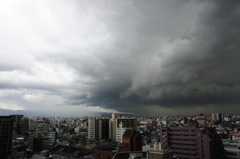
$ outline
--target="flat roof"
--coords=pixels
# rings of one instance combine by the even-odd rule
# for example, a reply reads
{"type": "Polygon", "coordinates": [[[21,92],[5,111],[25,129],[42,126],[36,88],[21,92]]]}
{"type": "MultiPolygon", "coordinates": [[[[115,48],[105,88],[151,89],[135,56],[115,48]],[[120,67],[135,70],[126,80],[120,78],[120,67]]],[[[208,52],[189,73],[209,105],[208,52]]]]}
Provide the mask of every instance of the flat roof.
{"type": "Polygon", "coordinates": [[[223,148],[227,151],[236,152],[240,152],[240,148],[239,150],[236,146],[236,148],[232,148],[226,147],[228,148],[223,148]]]}

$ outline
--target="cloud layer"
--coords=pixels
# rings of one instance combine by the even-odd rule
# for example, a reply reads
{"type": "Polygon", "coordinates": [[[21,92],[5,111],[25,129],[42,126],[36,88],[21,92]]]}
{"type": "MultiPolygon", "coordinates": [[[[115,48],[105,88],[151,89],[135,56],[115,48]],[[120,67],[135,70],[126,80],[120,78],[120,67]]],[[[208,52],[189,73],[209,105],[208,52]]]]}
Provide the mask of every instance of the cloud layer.
{"type": "Polygon", "coordinates": [[[164,114],[164,111],[171,114],[184,114],[186,109],[190,114],[199,111],[207,112],[215,110],[222,111],[231,106],[233,113],[239,106],[240,84],[239,65],[240,55],[240,4],[239,0],[227,1],[189,1],[185,0],[177,1],[170,0],[158,1],[143,1],[130,0],[125,2],[101,1],[88,2],[84,1],[43,1],[39,2],[23,1],[19,2],[13,1],[1,2],[0,9],[0,18],[2,22],[0,29],[0,100],[7,105],[16,105],[25,109],[36,110],[45,109],[49,111],[56,110],[70,114],[74,111],[68,112],[69,108],[87,113],[87,111],[110,111],[127,112],[139,114],[157,115],[164,114]]]}

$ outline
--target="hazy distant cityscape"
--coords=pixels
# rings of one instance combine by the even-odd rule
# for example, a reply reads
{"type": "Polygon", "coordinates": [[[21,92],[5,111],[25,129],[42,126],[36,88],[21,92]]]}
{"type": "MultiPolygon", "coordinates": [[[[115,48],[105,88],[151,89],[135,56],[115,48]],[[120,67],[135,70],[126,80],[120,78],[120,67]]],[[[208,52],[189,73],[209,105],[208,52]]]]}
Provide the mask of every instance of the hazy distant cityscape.
{"type": "Polygon", "coordinates": [[[143,117],[123,116],[119,114],[110,114],[112,115],[106,114],[96,117],[88,117],[86,116],[77,118],[67,117],[29,117],[18,114],[6,116],[0,116],[0,141],[1,145],[0,158],[13,159],[72,159],[161,159],[186,158],[196,159],[200,158],[204,159],[231,159],[240,158],[240,114],[230,114],[212,113],[208,115],[200,114],[189,116],[172,116],[150,117],[143,117]]]}

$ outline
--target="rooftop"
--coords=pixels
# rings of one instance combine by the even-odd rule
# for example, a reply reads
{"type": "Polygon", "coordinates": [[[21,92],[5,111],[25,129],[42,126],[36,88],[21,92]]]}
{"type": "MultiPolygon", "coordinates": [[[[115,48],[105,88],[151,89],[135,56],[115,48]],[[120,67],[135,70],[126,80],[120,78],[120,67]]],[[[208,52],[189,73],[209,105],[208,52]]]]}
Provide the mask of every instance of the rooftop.
{"type": "Polygon", "coordinates": [[[197,116],[206,116],[202,113],[201,113],[197,116]]]}

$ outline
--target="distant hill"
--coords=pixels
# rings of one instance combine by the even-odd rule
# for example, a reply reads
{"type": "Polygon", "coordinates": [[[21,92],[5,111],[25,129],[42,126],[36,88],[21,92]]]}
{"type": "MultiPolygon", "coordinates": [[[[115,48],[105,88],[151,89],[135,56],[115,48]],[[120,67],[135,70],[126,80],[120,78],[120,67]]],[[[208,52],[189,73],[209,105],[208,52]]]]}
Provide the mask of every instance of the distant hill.
{"type": "Polygon", "coordinates": [[[4,115],[8,116],[7,115],[17,114],[22,115],[29,117],[46,116],[43,114],[41,114],[37,112],[26,110],[17,110],[5,109],[1,109],[0,107],[0,116],[4,115]]]}
{"type": "MultiPolygon", "coordinates": [[[[42,117],[80,117],[82,116],[77,116],[75,115],[71,116],[65,115],[67,116],[60,114],[56,114],[56,112],[45,112],[45,113],[37,111],[25,110],[18,110],[4,109],[0,108],[0,116],[4,115],[8,116],[6,115],[11,115],[16,114],[23,115],[27,117],[39,117],[37,116],[42,117]]],[[[112,114],[112,113],[95,112],[92,112],[90,117],[101,117],[99,116],[107,117],[111,118],[112,114]]],[[[132,117],[135,115],[131,114],[117,113],[118,115],[119,116],[132,117]]],[[[84,116],[88,116],[87,114],[84,116]]]]}

